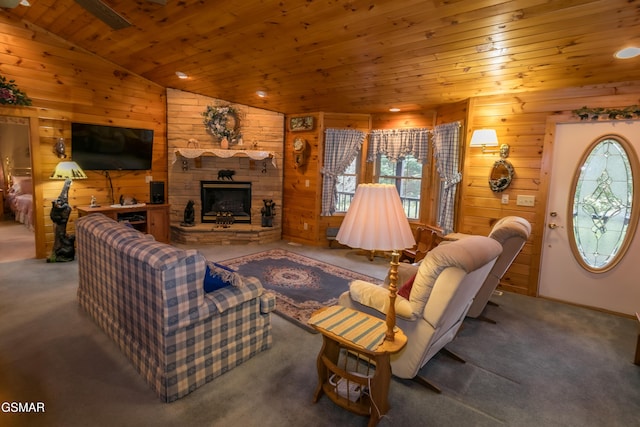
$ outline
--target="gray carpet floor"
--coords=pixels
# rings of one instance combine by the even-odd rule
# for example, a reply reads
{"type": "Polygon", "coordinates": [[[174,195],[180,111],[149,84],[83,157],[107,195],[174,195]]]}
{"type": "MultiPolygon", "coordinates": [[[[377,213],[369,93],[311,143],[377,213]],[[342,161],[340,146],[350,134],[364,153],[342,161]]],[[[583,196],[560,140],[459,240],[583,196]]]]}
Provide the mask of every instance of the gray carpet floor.
{"type": "Polygon", "coordinates": [[[0,262],[7,262],[21,260],[35,257],[35,239],[33,231],[9,218],[9,219],[0,221],[0,262]]]}
{"type": "MultiPolygon", "coordinates": [[[[316,358],[322,339],[273,314],[274,347],[172,404],[162,404],[124,356],[79,307],[76,300],[77,262],[47,264],[44,260],[4,258],[5,252],[0,253],[0,402],[44,402],[46,413],[13,414],[0,411],[1,426],[367,426],[367,419],[339,408],[324,396],[318,403],[311,402],[316,384],[316,358]]],[[[471,319],[466,320],[462,331],[448,347],[468,361],[464,364],[438,354],[419,373],[443,389],[439,395],[411,381],[392,379],[389,395],[391,410],[378,426],[640,426],[640,368],[632,363],[637,333],[637,321],[546,300],[507,293],[492,298],[500,307],[488,306],[488,315],[499,322],[495,325],[471,319]]],[[[304,247],[283,242],[260,246],[198,247],[209,259],[219,261],[250,253],[280,247],[382,279],[389,261],[378,257],[373,262],[351,250],[304,247]]],[[[10,228],[1,227],[0,240],[10,237],[10,228]]]]}

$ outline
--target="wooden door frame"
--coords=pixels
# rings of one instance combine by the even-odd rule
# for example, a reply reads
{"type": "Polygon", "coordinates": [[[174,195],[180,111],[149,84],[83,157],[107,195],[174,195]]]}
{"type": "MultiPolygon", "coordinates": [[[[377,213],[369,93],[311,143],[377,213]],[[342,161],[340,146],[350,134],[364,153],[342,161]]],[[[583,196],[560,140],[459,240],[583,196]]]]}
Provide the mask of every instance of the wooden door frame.
{"type": "Polygon", "coordinates": [[[34,228],[35,243],[34,254],[36,258],[46,258],[45,248],[44,217],[38,213],[42,212],[41,207],[43,207],[42,172],[40,153],[39,130],[39,118],[37,109],[30,107],[20,107],[16,106],[8,107],[2,106],[0,109],[0,116],[9,116],[25,118],[29,119],[29,144],[32,180],[33,186],[33,219],[32,224],[34,228]]]}

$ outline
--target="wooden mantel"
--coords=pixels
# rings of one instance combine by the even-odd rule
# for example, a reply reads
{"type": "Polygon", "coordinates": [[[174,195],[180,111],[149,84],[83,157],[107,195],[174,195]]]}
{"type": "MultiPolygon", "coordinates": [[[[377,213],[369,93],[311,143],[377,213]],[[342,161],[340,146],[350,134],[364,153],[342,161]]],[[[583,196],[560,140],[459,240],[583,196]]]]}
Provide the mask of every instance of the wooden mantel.
{"type": "Polygon", "coordinates": [[[177,159],[177,153],[183,157],[191,159],[198,158],[202,156],[212,156],[224,158],[239,157],[247,157],[253,160],[263,160],[271,157],[273,166],[277,168],[276,160],[276,156],[273,151],[253,150],[244,150],[222,149],[210,148],[206,149],[192,148],[175,148],[170,160],[172,165],[177,159]]]}

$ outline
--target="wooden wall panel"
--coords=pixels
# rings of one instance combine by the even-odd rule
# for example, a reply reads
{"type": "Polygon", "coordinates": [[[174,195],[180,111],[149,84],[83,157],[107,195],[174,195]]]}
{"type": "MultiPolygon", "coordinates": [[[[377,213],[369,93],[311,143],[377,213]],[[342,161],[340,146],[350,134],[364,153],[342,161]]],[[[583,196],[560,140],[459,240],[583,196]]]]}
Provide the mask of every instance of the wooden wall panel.
{"type": "Polygon", "coordinates": [[[433,128],[436,120],[436,111],[425,111],[423,112],[400,112],[394,113],[374,114],[372,117],[372,129],[398,129],[421,128],[433,128]]]}
{"type": "Polygon", "coordinates": [[[287,128],[285,138],[284,166],[285,170],[284,183],[283,222],[283,238],[294,242],[317,246],[327,245],[326,232],[327,227],[339,227],[344,215],[336,215],[329,217],[321,217],[322,175],[324,131],[328,128],[351,129],[357,129],[368,133],[371,128],[371,119],[369,115],[319,112],[305,115],[314,117],[315,125],[313,130],[292,132],[288,125],[290,118],[304,115],[294,115],[286,117],[287,128]],[[307,164],[302,167],[296,168],[294,164],[293,149],[293,140],[297,137],[304,137],[310,145],[310,152],[307,164]]]}
{"type": "Polygon", "coordinates": [[[318,246],[319,242],[319,228],[318,219],[320,215],[319,199],[321,198],[321,185],[322,180],[321,171],[322,164],[321,155],[324,127],[323,120],[325,115],[319,112],[285,117],[285,136],[283,160],[284,174],[283,197],[283,238],[294,242],[318,246]],[[298,167],[294,164],[293,140],[298,137],[304,138],[308,144],[308,157],[305,165],[298,167]],[[290,128],[290,118],[299,116],[312,117],[314,122],[313,128],[309,130],[292,132],[290,128]]]}
{"type": "MultiPolygon", "coordinates": [[[[38,144],[32,148],[32,161],[39,165],[34,165],[36,242],[36,257],[43,258],[49,256],[53,243],[53,229],[49,214],[52,202],[60,193],[63,182],[48,180],[59,159],[52,152],[54,142],[60,137],[65,138],[68,153],[73,157],[73,148],[71,142],[71,123],[75,121],[108,125],[154,129],[153,165],[150,171],[123,172],[111,171],[116,199],[122,194],[135,197],[140,201],[149,201],[149,187],[145,179],[147,175],[159,180],[167,180],[166,119],[165,89],[32,26],[28,28],[1,13],[0,18],[0,43],[4,46],[0,59],[0,73],[17,84],[33,100],[33,106],[14,110],[29,110],[37,123],[38,144]]],[[[108,203],[105,177],[98,172],[87,171],[88,179],[73,182],[69,195],[69,202],[72,207],[89,204],[93,194],[101,204],[108,203]]],[[[77,212],[74,208],[66,231],[73,235],[77,212]]]]}
{"type": "Polygon", "coordinates": [[[543,150],[547,119],[559,115],[572,116],[571,111],[585,106],[611,108],[637,105],[640,97],[640,82],[625,82],[524,94],[472,98],[469,103],[468,122],[465,145],[465,165],[462,184],[462,197],[458,212],[457,231],[466,233],[487,234],[496,220],[507,215],[519,215],[530,221],[533,227],[532,235],[503,280],[502,288],[529,295],[537,295],[540,258],[544,228],[547,190],[543,184],[545,176],[549,173],[548,166],[543,165],[543,150]],[[512,147],[509,159],[515,169],[515,177],[510,187],[502,193],[492,193],[488,186],[487,180],[492,163],[499,158],[497,154],[482,154],[479,149],[470,149],[468,145],[472,130],[481,128],[496,128],[500,143],[507,143],[512,147]],[[516,199],[518,194],[535,196],[534,207],[516,206],[516,199]],[[499,202],[503,193],[509,195],[509,203],[504,205],[499,202]]]}

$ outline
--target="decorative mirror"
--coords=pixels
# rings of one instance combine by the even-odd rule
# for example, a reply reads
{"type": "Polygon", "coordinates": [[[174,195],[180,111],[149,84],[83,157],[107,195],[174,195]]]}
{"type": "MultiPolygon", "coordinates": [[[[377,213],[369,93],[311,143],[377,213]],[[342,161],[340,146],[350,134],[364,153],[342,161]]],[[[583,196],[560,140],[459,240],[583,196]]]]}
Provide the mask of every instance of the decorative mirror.
{"type": "Polygon", "coordinates": [[[489,180],[489,184],[492,191],[497,192],[501,192],[505,190],[510,184],[514,175],[514,169],[510,162],[504,159],[500,159],[494,163],[490,176],[489,180]]]}

